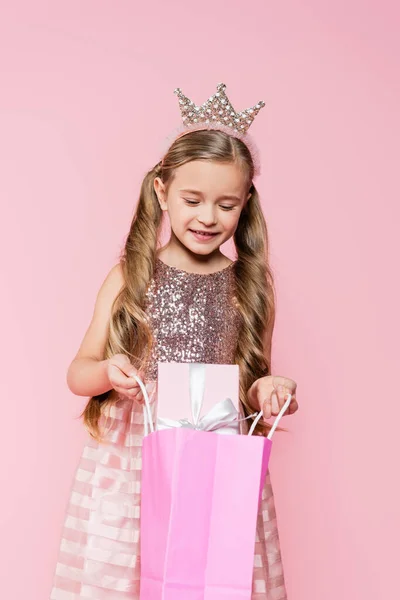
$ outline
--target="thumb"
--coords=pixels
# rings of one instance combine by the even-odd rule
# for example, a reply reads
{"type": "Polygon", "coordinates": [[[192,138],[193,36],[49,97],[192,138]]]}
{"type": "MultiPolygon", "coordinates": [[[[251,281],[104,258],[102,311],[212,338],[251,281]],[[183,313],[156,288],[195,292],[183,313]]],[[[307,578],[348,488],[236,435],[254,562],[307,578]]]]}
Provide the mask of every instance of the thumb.
{"type": "Polygon", "coordinates": [[[257,380],[256,379],[250,387],[247,392],[247,398],[250,406],[256,409],[256,410],[260,410],[259,405],[257,389],[257,380]]]}
{"type": "Polygon", "coordinates": [[[145,383],[144,376],[145,375],[143,371],[144,370],[139,370],[134,367],[131,365],[129,369],[128,374],[129,377],[133,377],[135,376],[139,377],[142,382],[145,383]]]}
{"type": "Polygon", "coordinates": [[[116,354],[110,358],[110,364],[118,368],[121,372],[127,376],[129,376],[130,371],[133,367],[127,355],[121,354],[116,354]]]}

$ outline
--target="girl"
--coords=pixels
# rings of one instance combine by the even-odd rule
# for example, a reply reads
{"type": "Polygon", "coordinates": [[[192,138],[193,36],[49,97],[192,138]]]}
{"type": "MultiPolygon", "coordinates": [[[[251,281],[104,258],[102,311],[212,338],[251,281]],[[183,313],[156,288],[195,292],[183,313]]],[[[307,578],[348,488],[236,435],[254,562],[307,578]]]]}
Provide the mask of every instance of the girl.
{"type": "MultiPolygon", "coordinates": [[[[91,397],[82,415],[91,437],[85,446],[74,480],[64,526],[51,600],[123,600],[139,598],[140,578],[139,535],[141,450],[143,434],[142,393],[133,375],[138,374],[144,382],[153,404],[157,396],[157,361],[238,364],[240,375],[240,399],[245,415],[264,410],[264,422],[258,424],[258,433],[263,435],[271,429],[266,420],[279,413],[288,391],[293,395],[289,413],[297,411],[296,383],[290,379],[271,375],[271,344],[275,312],[273,278],[268,263],[268,242],[266,225],[253,179],[255,174],[255,152],[247,137],[215,119],[213,123],[187,124],[167,150],[163,158],[144,178],[137,207],[120,261],[109,273],[99,291],[92,320],[76,356],[69,367],[67,381],[73,394],[91,397]],[[168,213],[172,236],[164,247],[157,246],[164,213],[168,213]],[[221,253],[220,246],[233,236],[238,258],[233,262],[221,253]]],[[[285,600],[286,595],[272,488],[268,474],[259,511],[254,563],[253,600],[285,600]]]]}

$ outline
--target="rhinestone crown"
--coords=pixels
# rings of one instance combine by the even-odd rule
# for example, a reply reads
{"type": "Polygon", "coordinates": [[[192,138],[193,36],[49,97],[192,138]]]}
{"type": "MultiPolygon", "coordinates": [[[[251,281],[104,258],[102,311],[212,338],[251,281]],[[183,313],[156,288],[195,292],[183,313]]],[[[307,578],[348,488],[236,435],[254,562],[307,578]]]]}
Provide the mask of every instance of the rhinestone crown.
{"type": "Polygon", "coordinates": [[[240,112],[235,111],[225,92],[226,85],[222,83],[217,85],[217,92],[199,107],[183,94],[180,88],[175,89],[174,92],[179,98],[179,104],[183,122],[185,125],[210,124],[216,125],[221,124],[239,133],[245,133],[248,129],[261,108],[265,106],[265,102],[261,101],[252,107],[240,112]]]}

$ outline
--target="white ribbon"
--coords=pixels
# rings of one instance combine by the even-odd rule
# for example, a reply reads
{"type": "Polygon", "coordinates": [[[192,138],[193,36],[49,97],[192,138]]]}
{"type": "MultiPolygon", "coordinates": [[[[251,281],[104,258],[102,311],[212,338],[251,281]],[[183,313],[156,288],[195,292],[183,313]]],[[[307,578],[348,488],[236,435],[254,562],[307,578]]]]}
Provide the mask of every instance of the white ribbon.
{"type": "Polygon", "coordinates": [[[231,399],[226,398],[215,405],[207,414],[193,422],[188,419],[174,420],[166,418],[157,418],[157,430],[167,429],[177,427],[188,428],[203,431],[213,431],[224,434],[235,434],[239,433],[239,422],[245,419],[238,419],[238,412],[231,399]]]}
{"type": "Polygon", "coordinates": [[[221,401],[214,405],[208,413],[200,418],[201,411],[204,397],[206,370],[206,364],[202,363],[189,363],[189,392],[192,420],[187,419],[175,420],[164,418],[157,418],[157,430],[167,429],[175,427],[181,427],[204,431],[212,431],[224,434],[239,434],[239,417],[238,412],[230,398],[221,401]]]}

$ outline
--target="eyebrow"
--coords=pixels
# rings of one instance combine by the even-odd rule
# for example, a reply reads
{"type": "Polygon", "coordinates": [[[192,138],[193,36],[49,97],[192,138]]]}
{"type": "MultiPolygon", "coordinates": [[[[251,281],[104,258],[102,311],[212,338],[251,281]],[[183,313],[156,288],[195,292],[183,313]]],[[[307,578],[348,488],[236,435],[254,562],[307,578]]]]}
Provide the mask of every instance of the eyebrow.
{"type": "MultiPolygon", "coordinates": [[[[224,194],[218,197],[218,199],[229,199],[234,200],[240,203],[242,200],[241,198],[232,194],[224,194]]],[[[182,189],[178,191],[188,193],[200,196],[203,196],[202,192],[198,190],[182,189]]]]}

